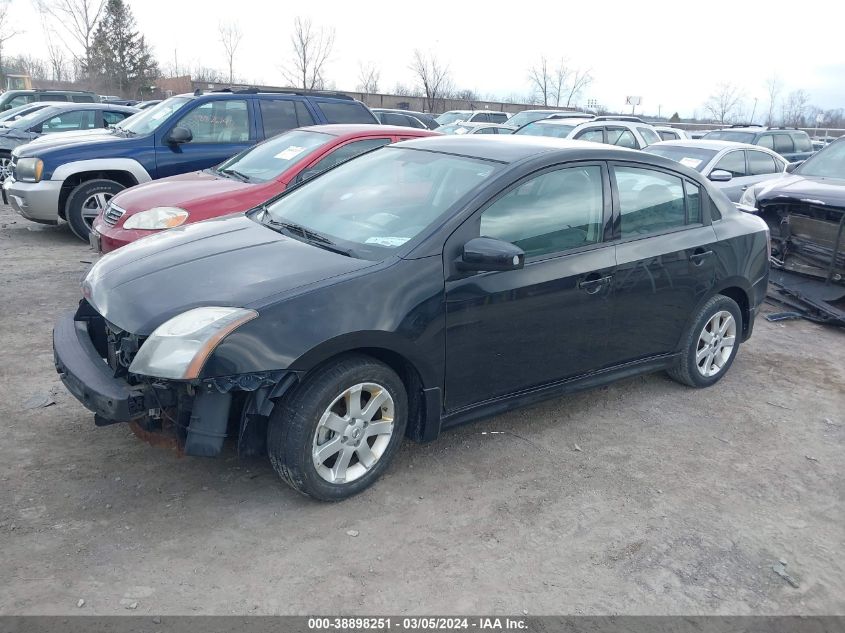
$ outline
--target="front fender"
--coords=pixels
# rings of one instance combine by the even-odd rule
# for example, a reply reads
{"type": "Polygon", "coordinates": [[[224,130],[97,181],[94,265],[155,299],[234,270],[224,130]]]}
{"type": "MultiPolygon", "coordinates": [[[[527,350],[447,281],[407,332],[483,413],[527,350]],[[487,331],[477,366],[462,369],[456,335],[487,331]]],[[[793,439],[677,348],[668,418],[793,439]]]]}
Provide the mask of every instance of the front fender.
{"type": "Polygon", "coordinates": [[[136,160],[128,158],[104,158],[73,161],[61,165],[54,170],[51,179],[64,181],[69,177],[79,173],[95,171],[123,171],[132,175],[138,183],[149,182],[152,178],[145,168],[136,160]]]}

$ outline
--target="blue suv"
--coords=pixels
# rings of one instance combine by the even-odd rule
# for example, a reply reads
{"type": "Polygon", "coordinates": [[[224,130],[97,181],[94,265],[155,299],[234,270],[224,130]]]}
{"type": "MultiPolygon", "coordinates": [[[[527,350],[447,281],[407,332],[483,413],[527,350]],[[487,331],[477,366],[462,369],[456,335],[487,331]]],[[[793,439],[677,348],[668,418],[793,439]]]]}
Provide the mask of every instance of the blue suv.
{"type": "Polygon", "coordinates": [[[87,240],[92,222],[113,196],[124,188],[155,179],[210,168],[264,139],[296,127],[328,123],[379,123],[368,107],[350,97],[337,93],[288,92],[260,92],[249,90],[186,94],[172,97],[127,119],[106,132],[74,133],[21,146],[12,152],[11,175],[2,186],[2,198],[26,219],[55,225],[62,218],[80,239],[87,240]]]}

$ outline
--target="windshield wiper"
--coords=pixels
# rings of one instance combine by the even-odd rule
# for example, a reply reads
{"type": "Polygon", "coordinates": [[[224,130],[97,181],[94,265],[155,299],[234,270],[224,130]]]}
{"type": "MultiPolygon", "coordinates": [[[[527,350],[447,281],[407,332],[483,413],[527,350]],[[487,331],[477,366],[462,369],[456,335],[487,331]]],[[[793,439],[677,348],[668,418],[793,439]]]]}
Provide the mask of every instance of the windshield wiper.
{"type": "MultiPolygon", "coordinates": [[[[266,224],[279,229],[289,235],[296,238],[300,238],[313,245],[339,254],[352,257],[352,253],[349,249],[345,249],[339,246],[329,238],[319,233],[306,228],[301,225],[293,223],[267,219],[266,224]]],[[[268,214],[265,207],[265,216],[268,214]]]]}
{"type": "Polygon", "coordinates": [[[228,168],[218,170],[220,173],[233,176],[242,181],[243,182],[250,182],[250,177],[234,169],[228,168]]]}

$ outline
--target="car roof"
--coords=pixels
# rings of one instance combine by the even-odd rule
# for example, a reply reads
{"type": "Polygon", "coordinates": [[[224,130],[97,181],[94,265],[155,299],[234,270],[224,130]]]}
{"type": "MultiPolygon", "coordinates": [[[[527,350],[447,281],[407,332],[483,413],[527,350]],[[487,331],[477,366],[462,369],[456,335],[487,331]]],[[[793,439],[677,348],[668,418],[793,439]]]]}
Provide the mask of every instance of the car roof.
{"type": "Polygon", "coordinates": [[[666,146],[670,145],[688,147],[703,149],[710,149],[719,151],[725,149],[748,149],[759,150],[762,146],[732,141],[720,140],[694,139],[681,139],[679,140],[667,140],[652,144],[652,146],[657,145],[662,145],[666,146]]]}
{"type": "Polygon", "coordinates": [[[505,124],[490,122],[481,122],[475,121],[473,122],[461,121],[459,122],[455,122],[447,125],[455,126],[459,126],[471,128],[490,127],[498,127],[505,128],[514,129],[514,126],[509,126],[505,124]]]}
{"type": "Polygon", "coordinates": [[[56,102],[54,105],[50,105],[40,111],[73,110],[104,110],[121,111],[131,113],[135,113],[140,110],[133,106],[126,106],[107,103],[84,103],[62,102],[56,102]]]}
{"type": "MultiPolygon", "coordinates": [[[[572,153],[601,149],[612,155],[629,158],[635,150],[584,141],[535,136],[515,135],[440,135],[427,138],[405,141],[397,145],[402,147],[439,152],[505,163],[511,163],[553,151],[565,151],[572,153]]],[[[654,155],[649,155],[649,163],[654,155]]]]}
{"type": "Polygon", "coordinates": [[[386,134],[392,135],[413,136],[426,136],[435,131],[427,129],[388,125],[376,124],[324,124],[301,127],[297,129],[318,132],[340,137],[349,135],[358,136],[382,136],[386,134]]]}
{"type": "Polygon", "coordinates": [[[575,118],[558,118],[540,119],[527,124],[525,125],[531,125],[539,123],[557,125],[569,125],[573,124],[578,125],[593,122],[583,118],[573,117],[575,118]]]}

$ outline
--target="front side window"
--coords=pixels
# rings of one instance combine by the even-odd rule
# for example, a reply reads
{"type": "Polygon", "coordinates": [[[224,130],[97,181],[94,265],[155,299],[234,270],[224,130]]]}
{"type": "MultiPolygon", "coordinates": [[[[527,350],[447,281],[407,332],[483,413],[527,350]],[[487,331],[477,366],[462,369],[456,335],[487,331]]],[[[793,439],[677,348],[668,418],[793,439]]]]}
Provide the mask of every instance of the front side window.
{"type": "MultiPolygon", "coordinates": [[[[292,191],[267,207],[267,213],[256,216],[256,220],[285,232],[284,223],[292,223],[331,240],[341,247],[350,249],[353,256],[374,260],[382,259],[426,229],[461,198],[484,183],[499,168],[499,164],[483,160],[395,146],[390,146],[347,162],[292,191]]],[[[291,230],[290,235],[304,239],[301,233],[291,230]]]]}
{"type": "Polygon", "coordinates": [[[92,109],[79,111],[63,112],[44,121],[41,125],[41,132],[45,134],[68,131],[92,129],[95,127],[95,113],[92,109]]]}
{"type": "Polygon", "coordinates": [[[474,114],[470,117],[468,119],[469,122],[489,122],[489,117],[487,113],[480,112],[474,114]]]}
{"type": "Polygon", "coordinates": [[[601,166],[592,165],[560,169],[542,174],[526,181],[499,198],[481,214],[480,235],[499,239],[515,244],[524,250],[527,257],[537,257],[597,243],[601,240],[603,228],[603,190],[601,166]]]}
{"type": "Polygon", "coordinates": [[[729,172],[734,178],[746,176],[746,168],[744,152],[740,150],[730,152],[720,159],[714,168],[714,170],[723,170],[729,172]]]}
{"type": "Polygon", "coordinates": [[[263,124],[265,139],[298,127],[312,125],[314,121],[304,104],[298,101],[275,99],[261,99],[259,103],[263,124]]]}
{"type": "Polygon", "coordinates": [[[813,151],[812,144],[808,135],[803,132],[795,132],[791,134],[796,152],[809,152],[813,151]]]}
{"type": "Polygon", "coordinates": [[[36,97],[33,95],[18,95],[10,100],[7,107],[15,107],[27,104],[36,101],[36,97]]]}
{"type": "Polygon", "coordinates": [[[187,128],[193,133],[191,143],[241,143],[249,140],[249,128],[248,105],[245,100],[227,100],[206,102],[190,111],[177,122],[176,126],[187,128]]]}
{"type": "Polygon", "coordinates": [[[378,121],[373,116],[362,104],[353,101],[345,102],[334,102],[322,101],[317,103],[329,123],[374,123],[378,121]]]}
{"type": "Polygon", "coordinates": [[[311,177],[375,148],[381,147],[390,143],[390,138],[374,138],[354,141],[341,146],[322,158],[316,163],[307,169],[308,176],[311,177]]]}
{"type": "Polygon", "coordinates": [[[507,114],[503,113],[488,113],[488,120],[495,123],[504,123],[508,118],[507,114]]]}
{"type": "Polygon", "coordinates": [[[774,146],[773,135],[769,134],[763,134],[760,138],[757,144],[765,148],[769,149],[774,150],[774,146]]]}
{"type": "Polygon", "coordinates": [[[634,149],[639,149],[639,145],[633,133],[629,130],[622,128],[607,128],[607,144],[614,145],[634,149]]]}
{"type": "Polygon", "coordinates": [[[685,225],[685,207],[683,182],[681,178],[648,169],[631,167],[616,167],[614,171],[619,194],[619,200],[621,216],[621,235],[623,239],[656,232],[671,230],[685,225]]]}
{"type": "Polygon", "coordinates": [[[776,173],[780,171],[777,167],[775,159],[768,154],[757,151],[747,151],[748,163],[748,170],[750,175],[758,175],[776,173]]]}

